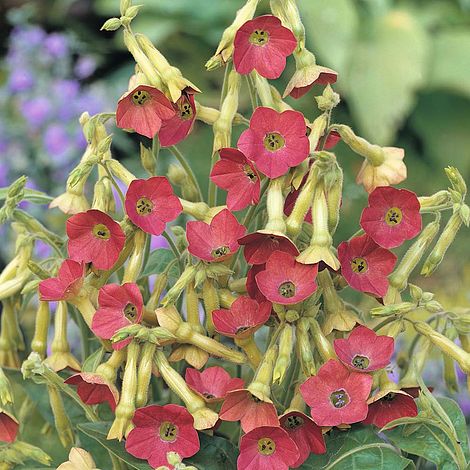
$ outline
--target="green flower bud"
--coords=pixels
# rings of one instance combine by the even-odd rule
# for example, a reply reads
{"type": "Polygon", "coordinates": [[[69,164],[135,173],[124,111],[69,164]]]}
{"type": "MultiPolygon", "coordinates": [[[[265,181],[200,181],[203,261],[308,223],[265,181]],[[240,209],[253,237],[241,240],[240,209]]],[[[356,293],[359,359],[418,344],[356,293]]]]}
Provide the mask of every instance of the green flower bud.
{"type": "Polygon", "coordinates": [[[273,375],[273,383],[280,383],[282,382],[289,367],[291,362],[291,356],[294,345],[294,327],[289,324],[285,324],[282,328],[279,339],[279,353],[275,365],[273,375]]]}
{"type": "Polygon", "coordinates": [[[122,21],[118,18],[114,17],[109,19],[104,23],[100,29],[100,30],[113,31],[117,30],[118,29],[122,26],[122,21]]]}

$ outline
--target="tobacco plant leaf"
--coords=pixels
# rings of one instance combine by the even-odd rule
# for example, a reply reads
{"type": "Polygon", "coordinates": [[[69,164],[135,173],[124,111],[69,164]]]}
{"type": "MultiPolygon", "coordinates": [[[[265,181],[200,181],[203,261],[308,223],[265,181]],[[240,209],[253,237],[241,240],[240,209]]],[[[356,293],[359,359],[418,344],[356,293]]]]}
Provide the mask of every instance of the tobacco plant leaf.
{"type": "MultiPolygon", "coordinates": [[[[439,470],[453,470],[458,469],[454,449],[449,436],[441,429],[433,425],[433,418],[421,414],[414,418],[408,418],[403,421],[407,423],[385,432],[387,437],[391,442],[402,450],[410,454],[420,456],[436,464],[439,470]]],[[[465,418],[457,403],[453,400],[445,397],[436,398],[437,400],[449,418],[457,434],[463,452],[468,463],[470,458],[466,425],[465,418]]],[[[396,420],[397,424],[403,420],[396,420]]]]}
{"type": "Polygon", "coordinates": [[[210,436],[201,433],[199,434],[200,442],[200,451],[194,456],[184,460],[188,465],[192,465],[201,470],[235,470],[237,467],[237,463],[238,451],[232,443],[227,439],[217,436],[210,436]]]}
{"type": "MultiPolygon", "coordinates": [[[[149,276],[149,275],[162,273],[169,263],[175,259],[175,255],[170,249],[160,248],[155,250],[150,253],[146,265],[141,273],[141,277],[149,276]]],[[[170,275],[177,277],[177,267],[175,264],[174,269],[170,269],[170,275]]]]}
{"type": "Polygon", "coordinates": [[[379,438],[377,434],[371,426],[366,426],[362,427],[356,427],[348,431],[344,432],[334,429],[326,439],[327,454],[317,455],[312,454],[303,465],[299,467],[299,470],[309,470],[313,468],[320,470],[360,470],[364,469],[385,470],[396,470],[413,469],[414,465],[412,461],[401,456],[393,446],[379,438]]]}

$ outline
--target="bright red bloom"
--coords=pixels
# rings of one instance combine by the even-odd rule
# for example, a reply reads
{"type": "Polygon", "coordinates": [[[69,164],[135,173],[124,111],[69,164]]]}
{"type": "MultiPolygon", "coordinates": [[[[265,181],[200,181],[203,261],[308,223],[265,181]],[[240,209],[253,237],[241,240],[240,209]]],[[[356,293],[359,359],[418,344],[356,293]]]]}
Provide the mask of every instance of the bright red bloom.
{"type": "Polygon", "coordinates": [[[368,413],[366,419],[362,422],[365,424],[372,424],[380,428],[384,427],[388,423],[396,419],[404,417],[412,417],[417,416],[418,412],[417,406],[412,396],[403,391],[397,391],[393,392],[390,392],[379,399],[369,404],[368,413]]]}
{"type": "Polygon", "coordinates": [[[386,249],[381,247],[370,237],[366,234],[353,238],[349,241],[342,242],[338,247],[338,257],[341,264],[341,273],[350,286],[356,290],[372,294],[377,297],[383,297],[386,293],[388,289],[389,283],[387,276],[393,271],[397,258],[393,253],[386,249]]]}
{"type": "Polygon", "coordinates": [[[295,464],[299,457],[299,450],[295,442],[291,439],[286,431],[279,427],[262,426],[255,429],[242,436],[240,444],[240,454],[237,461],[237,470],[287,470],[295,464]]]}
{"type": "Polygon", "coordinates": [[[321,428],[315,424],[311,418],[299,411],[291,411],[284,414],[280,417],[280,423],[282,428],[287,432],[289,436],[296,444],[299,450],[299,458],[291,467],[296,468],[302,464],[308,457],[311,453],[318,454],[322,454],[326,452],[326,447],[321,428]]]}
{"type": "MultiPolygon", "coordinates": [[[[141,293],[136,283],[126,283],[122,285],[114,284],[106,285],[99,289],[98,299],[99,307],[93,317],[91,328],[96,335],[104,339],[110,339],[119,329],[136,323],[140,323],[143,313],[143,301],[141,293]]],[[[113,344],[113,348],[117,350],[121,349],[130,343],[133,338],[128,338],[113,344]]]]}
{"type": "Polygon", "coordinates": [[[172,118],[175,114],[172,104],[160,90],[148,85],[139,85],[133,90],[122,96],[119,101],[116,112],[116,121],[117,127],[125,129],[131,129],[140,134],[152,139],[160,129],[163,121],[172,118]]]}
{"type": "MultiPolygon", "coordinates": [[[[289,216],[292,212],[298,197],[302,189],[306,182],[308,177],[308,173],[306,173],[302,179],[301,183],[297,189],[293,188],[290,193],[286,196],[284,206],[284,215],[289,216]]],[[[312,212],[309,208],[304,218],[304,222],[312,224],[312,212]]]]}
{"type": "Polygon", "coordinates": [[[289,168],[297,166],[309,156],[309,141],[306,135],[306,127],[303,115],[296,111],[289,110],[279,113],[272,108],[257,107],[250,120],[250,127],[241,134],[237,146],[247,157],[255,163],[258,170],[270,178],[277,178],[288,172],[289,168]]]}
{"type": "Polygon", "coordinates": [[[421,232],[422,222],[420,211],[420,204],[416,194],[405,189],[399,189],[388,186],[379,186],[369,194],[368,207],[363,210],[360,223],[365,232],[379,245],[385,248],[392,248],[400,246],[405,241],[413,238],[421,232]]]}
{"type": "Polygon", "coordinates": [[[272,403],[263,401],[256,397],[246,389],[241,389],[228,392],[222,405],[219,416],[220,419],[226,421],[240,421],[243,432],[248,432],[255,428],[262,426],[279,426],[279,421],[276,409],[272,403]]]}
{"type": "Polygon", "coordinates": [[[19,423],[15,417],[4,410],[0,409],[0,442],[4,442],[11,443],[15,441],[19,428],[19,423]]]}
{"type": "Polygon", "coordinates": [[[158,134],[159,140],[162,147],[167,147],[175,145],[185,139],[192,129],[196,116],[196,108],[193,94],[183,92],[181,96],[173,106],[176,113],[172,118],[163,121],[161,128],[158,134]]]}
{"type": "Polygon", "coordinates": [[[288,95],[296,99],[297,99],[303,96],[315,85],[327,85],[336,83],[338,74],[333,70],[326,67],[316,65],[309,68],[301,75],[295,74],[289,82],[283,95],[284,97],[288,95]]]}
{"type": "Polygon", "coordinates": [[[210,175],[211,180],[219,187],[227,191],[227,207],[232,211],[241,210],[251,204],[254,205],[258,204],[260,195],[260,178],[253,164],[247,159],[243,153],[236,149],[232,148],[224,148],[219,151],[220,159],[214,166],[210,175]]]}
{"type": "Polygon", "coordinates": [[[290,30],[282,26],[281,22],[277,17],[270,15],[264,15],[248,21],[241,26],[235,35],[234,44],[233,61],[236,71],[241,74],[248,74],[254,69],[262,76],[269,79],[274,79],[279,77],[282,73],[286,65],[286,57],[290,55],[295,49],[297,45],[297,40],[290,30]]]}
{"type": "Polygon", "coordinates": [[[228,372],[223,367],[215,366],[206,369],[202,372],[192,368],[187,368],[185,374],[185,380],[189,387],[204,398],[208,402],[217,402],[223,400],[228,392],[233,390],[242,389],[245,384],[243,379],[239,378],[232,378],[228,372]]]}
{"type": "Polygon", "coordinates": [[[377,335],[373,330],[361,325],[354,328],[347,339],[338,339],[334,340],[334,349],[339,359],[349,368],[358,372],[368,372],[377,370],[386,367],[389,363],[394,350],[394,338],[387,336],[377,335]]]}
{"type": "MultiPolygon", "coordinates": [[[[341,140],[341,136],[338,132],[333,130],[329,132],[326,138],[326,140],[323,147],[324,150],[328,150],[334,148],[339,141],[341,140]]],[[[316,150],[321,150],[318,144],[316,150]]]]}
{"type": "Polygon", "coordinates": [[[205,261],[223,261],[232,255],[239,248],[238,239],[245,234],[246,229],[228,209],[224,209],[214,216],[210,224],[200,221],[191,221],[187,223],[187,228],[186,235],[188,243],[188,251],[193,255],[205,261]]]}
{"type": "Polygon", "coordinates": [[[40,300],[47,301],[55,301],[66,300],[77,295],[79,292],[83,284],[85,272],[85,265],[81,263],[69,259],[65,259],[62,263],[58,271],[57,277],[47,279],[40,281],[39,286],[40,300]]]}
{"type": "Polygon", "coordinates": [[[318,265],[307,265],[297,262],[294,256],[284,252],[276,251],[271,255],[266,264],[266,269],[256,275],[256,282],[260,290],[266,297],[269,301],[285,305],[297,303],[306,299],[318,288],[315,280],[318,270],[318,265]]]}
{"type": "Polygon", "coordinates": [[[133,223],[147,233],[158,235],[162,234],[166,227],[167,223],[177,218],[182,211],[182,206],[178,197],[174,194],[173,189],[167,178],[158,176],[145,179],[136,179],[131,182],[127,191],[125,201],[125,209],[128,216],[133,223]]]}
{"type": "Polygon", "coordinates": [[[246,235],[238,240],[239,244],[244,246],[244,256],[248,264],[256,265],[265,264],[274,251],[280,251],[291,254],[292,256],[296,256],[300,253],[294,243],[286,236],[281,233],[277,234],[267,231],[262,230],[246,235]]]}
{"type": "Polygon", "coordinates": [[[91,262],[96,269],[107,270],[113,267],[117,260],[124,246],[126,238],[123,231],[118,223],[105,213],[94,209],[74,215],[67,220],[66,227],[67,236],[69,237],[68,248],[69,257],[75,261],[87,263],[91,262]]]}
{"type": "Polygon", "coordinates": [[[260,272],[266,269],[266,264],[258,264],[260,265],[255,265],[250,268],[247,273],[246,287],[249,297],[255,300],[260,304],[267,301],[266,297],[262,294],[256,282],[256,275],[260,272]]]}
{"type": "Polygon", "coordinates": [[[77,386],[77,393],[84,404],[93,405],[107,402],[109,405],[112,411],[114,411],[119,400],[119,393],[114,384],[107,380],[99,374],[82,372],[82,373],[75,374],[66,379],[65,382],[70,385],[77,386]]]}
{"type": "Polygon", "coordinates": [[[338,361],[330,360],[321,367],[316,375],[309,378],[300,386],[300,391],[305,401],[311,408],[311,415],[316,424],[320,426],[336,426],[340,424],[351,424],[364,420],[368,410],[367,401],[372,385],[372,376],[361,373],[351,372],[338,361]]]}
{"type": "Polygon", "coordinates": [[[193,426],[194,420],[190,413],[184,407],[172,404],[162,406],[152,405],[137,409],[133,418],[134,428],[127,437],[125,446],[127,452],[138,458],[146,459],[152,468],[168,465],[167,452],[176,452],[183,458],[191,457],[199,451],[200,446],[198,434],[193,426]]]}
{"type": "Polygon", "coordinates": [[[264,302],[260,304],[255,300],[244,296],[239,296],[232,304],[229,310],[225,309],[213,310],[212,317],[215,328],[219,333],[229,337],[245,338],[252,335],[258,329],[268,320],[271,312],[271,302],[264,302]]]}

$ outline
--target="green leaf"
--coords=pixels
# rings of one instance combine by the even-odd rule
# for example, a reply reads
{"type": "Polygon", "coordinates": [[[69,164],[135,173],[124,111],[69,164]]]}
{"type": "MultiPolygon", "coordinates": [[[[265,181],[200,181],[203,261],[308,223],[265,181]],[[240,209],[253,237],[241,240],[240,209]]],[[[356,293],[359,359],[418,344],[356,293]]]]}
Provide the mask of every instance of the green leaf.
{"type": "MultiPolygon", "coordinates": [[[[392,142],[398,129],[414,105],[416,93],[423,85],[426,74],[428,51],[428,39],[425,31],[412,15],[403,10],[394,10],[383,16],[371,21],[368,32],[350,53],[351,61],[345,75],[344,84],[345,94],[358,127],[359,133],[374,143],[384,145],[392,142]]],[[[367,23],[363,28],[367,30],[367,23]]]]}
{"type": "MultiPolygon", "coordinates": [[[[168,249],[160,248],[151,252],[148,258],[147,263],[141,274],[141,278],[147,276],[154,274],[158,274],[164,271],[168,264],[175,259],[174,252],[168,249]]],[[[175,265],[170,271],[169,275],[172,276],[177,277],[177,266],[175,265]]]]}
{"type": "Polygon", "coordinates": [[[466,29],[459,30],[453,29],[448,30],[439,31],[434,38],[434,42],[432,62],[429,78],[429,87],[434,88],[442,88],[464,94],[470,97],[470,82],[468,78],[468,74],[470,69],[470,55],[468,52],[470,49],[470,32],[466,29]]]}
{"type": "MultiPolygon", "coordinates": [[[[27,188],[24,188],[24,196],[23,200],[36,204],[49,204],[53,199],[52,197],[43,192],[27,188]]],[[[9,188],[0,188],[0,202],[6,198],[9,188]]]]}
{"type": "MultiPolygon", "coordinates": [[[[408,425],[398,426],[393,429],[386,432],[386,436],[394,444],[404,451],[408,453],[422,457],[436,464],[439,470],[453,470],[458,468],[455,458],[454,447],[449,437],[439,428],[431,424],[434,418],[428,418],[419,414],[417,418],[407,418],[408,425]],[[415,427],[412,433],[409,432],[411,425],[415,427]]],[[[468,463],[470,458],[465,418],[461,410],[455,401],[448,398],[438,398],[437,400],[444,411],[447,414],[455,429],[463,452],[468,463]]]]}
{"type": "Polygon", "coordinates": [[[108,440],[106,439],[111,423],[103,422],[99,422],[95,423],[85,423],[78,425],[78,429],[85,434],[99,443],[103,447],[132,468],[139,470],[152,470],[152,467],[142,461],[130,455],[125,449],[124,443],[116,440],[108,440]]]}
{"type": "Polygon", "coordinates": [[[412,461],[401,456],[394,447],[380,439],[374,430],[371,426],[365,427],[356,427],[346,432],[344,432],[334,429],[326,439],[327,454],[317,455],[312,454],[303,465],[299,467],[299,470],[310,470],[313,468],[320,470],[361,470],[365,469],[384,470],[401,470],[410,468],[414,468],[412,461]]]}
{"type": "Polygon", "coordinates": [[[89,356],[87,357],[83,363],[82,367],[82,371],[85,372],[94,372],[103,359],[105,352],[105,351],[104,347],[100,347],[89,356]]]}
{"type": "Polygon", "coordinates": [[[211,436],[201,433],[199,434],[200,442],[200,451],[194,456],[183,461],[187,464],[194,466],[201,470],[235,470],[237,467],[237,463],[238,451],[232,443],[227,439],[216,436],[211,436]]]}
{"type": "Polygon", "coordinates": [[[299,0],[299,7],[306,30],[307,40],[307,48],[311,50],[314,54],[318,54],[318,62],[322,65],[329,66],[339,72],[339,80],[341,80],[342,74],[345,70],[358,29],[359,25],[359,20],[354,1],[352,0],[299,0]]]}

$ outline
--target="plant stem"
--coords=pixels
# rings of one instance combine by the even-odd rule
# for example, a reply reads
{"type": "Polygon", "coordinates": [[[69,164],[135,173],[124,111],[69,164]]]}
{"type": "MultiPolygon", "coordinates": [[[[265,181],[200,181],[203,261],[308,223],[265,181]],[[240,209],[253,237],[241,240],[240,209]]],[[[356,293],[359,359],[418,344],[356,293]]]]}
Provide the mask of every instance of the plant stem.
{"type": "Polygon", "coordinates": [[[195,175],[191,167],[183,155],[176,146],[172,146],[168,148],[175,157],[181,165],[186,172],[191,181],[194,185],[197,190],[198,194],[199,202],[204,200],[199,184],[195,175]]]}

